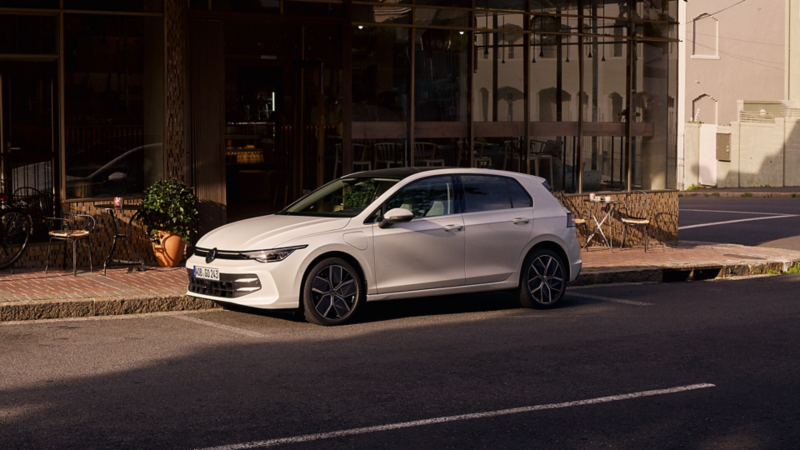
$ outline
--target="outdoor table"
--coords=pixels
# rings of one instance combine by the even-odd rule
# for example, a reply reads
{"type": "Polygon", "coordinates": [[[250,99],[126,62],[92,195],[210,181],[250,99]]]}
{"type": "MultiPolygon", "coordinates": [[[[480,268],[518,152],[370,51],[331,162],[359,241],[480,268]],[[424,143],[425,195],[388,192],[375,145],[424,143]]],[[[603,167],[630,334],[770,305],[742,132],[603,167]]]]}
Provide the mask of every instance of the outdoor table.
{"type": "MultiPolygon", "coordinates": [[[[601,220],[599,221],[592,208],[588,208],[591,218],[594,223],[594,228],[588,237],[583,247],[587,247],[598,231],[602,237],[604,245],[613,253],[613,240],[608,239],[602,229],[602,225],[609,219],[609,227],[611,220],[611,215],[617,205],[621,204],[621,202],[612,200],[611,201],[599,200],[586,200],[586,203],[594,204],[598,203],[604,205],[605,212],[601,220]]],[[[613,238],[613,228],[610,227],[609,237],[613,238]]]]}
{"type": "Polygon", "coordinates": [[[113,203],[102,203],[100,204],[94,204],[95,208],[102,209],[111,216],[113,229],[113,239],[110,251],[105,259],[103,266],[103,273],[106,274],[106,270],[112,264],[120,266],[141,266],[142,271],[146,271],[145,262],[136,251],[131,241],[132,231],[132,225],[135,219],[141,215],[142,211],[141,205],[134,205],[124,204],[116,210],[113,203]],[[138,260],[139,261],[112,259],[114,252],[116,248],[118,239],[124,241],[138,260]],[[116,219],[116,211],[136,211],[129,220],[124,233],[119,233],[117,228],[116,219]]]}

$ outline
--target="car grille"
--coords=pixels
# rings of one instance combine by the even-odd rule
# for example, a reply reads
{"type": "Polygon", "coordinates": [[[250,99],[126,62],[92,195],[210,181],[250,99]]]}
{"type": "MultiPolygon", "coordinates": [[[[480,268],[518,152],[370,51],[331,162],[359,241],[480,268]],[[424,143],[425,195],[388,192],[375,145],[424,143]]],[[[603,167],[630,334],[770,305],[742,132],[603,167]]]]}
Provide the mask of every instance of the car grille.
{"type": "Polygon", "coordinates": [[[220,280],[216,281],[196,278],[192,269],[188,269],[189,283],[188,290],[193,293],[224,298],[234,298],[241,297],[261,289],[260,282],[256,274],[220,274],[220,280]]]}
{"type": "MultiPolygon", "coordinates": [[[[238,251],[234,251],[218,250],[215,259],[238,260],[244,260],[249,259],[244,256],[238,251]]],[[[196,247],[194,253],[197,257],[206,257],[210,250],[205,248],[196,247]]]]}

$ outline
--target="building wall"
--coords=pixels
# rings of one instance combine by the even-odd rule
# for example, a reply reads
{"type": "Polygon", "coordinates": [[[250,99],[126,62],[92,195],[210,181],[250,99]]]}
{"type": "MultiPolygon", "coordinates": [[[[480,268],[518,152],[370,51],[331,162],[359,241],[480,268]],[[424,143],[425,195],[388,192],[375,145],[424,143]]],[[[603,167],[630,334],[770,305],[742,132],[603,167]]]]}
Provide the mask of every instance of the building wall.
{"type": "MultiPolygon", "coordinates": [[[[707,123],[727,124],[737,120],[737,99],[785,99],[784,82],[787,1],[797,5],[799,0],[764,0],[741,2],[733,2],[729,0],[704,0],[700,1],[680,2],[686,9],[686,51],[684,56],[686,87],[684,102],[687,122],[692,120],[700,107],[699,121],[707,123]],[[712,17],[701,17],[709,13],[712,17]]],[[[795,65],[800,64],[800,59],[795,58],[795,65]]]]}

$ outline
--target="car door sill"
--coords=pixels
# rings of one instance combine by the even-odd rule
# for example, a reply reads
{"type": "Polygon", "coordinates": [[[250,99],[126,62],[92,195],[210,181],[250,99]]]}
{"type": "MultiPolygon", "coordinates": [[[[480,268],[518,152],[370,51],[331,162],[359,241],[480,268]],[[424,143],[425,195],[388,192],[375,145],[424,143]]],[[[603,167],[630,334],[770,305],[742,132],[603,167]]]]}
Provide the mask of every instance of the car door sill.
{"type": "Polygon", "coordinates": [[[408,298],[429,297],[445,295],[503,290],[516,288],[518,284],[516,279],[506,280],[499,282],[466,285],[410,291],[404,291],[385,293],[371,294],[367,295],[367,301],[373,301],[390,300],[408,298]]]}

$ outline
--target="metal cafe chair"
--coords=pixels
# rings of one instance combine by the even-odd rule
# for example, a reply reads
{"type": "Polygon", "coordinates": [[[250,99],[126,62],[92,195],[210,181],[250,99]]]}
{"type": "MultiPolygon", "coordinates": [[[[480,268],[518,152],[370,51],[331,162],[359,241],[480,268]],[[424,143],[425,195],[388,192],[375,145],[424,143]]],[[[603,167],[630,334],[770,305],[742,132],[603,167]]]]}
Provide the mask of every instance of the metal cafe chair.
{"type": "MultiPolygon", "coordinates": [[[[65,214],[66,217],[72,217],[72,220],[65,218],[49,217],[45,219],[51,224],[51,228],[49,232],[50,239],[48,243],[45,271],[47,273],[49,265],[50,250],[53,240],[60,241],[68,241],[72,243],[73,275],[77,275],[77,243],[85,240],[89,251],[90,273],[93,271],[91,253],[92,253],[91,234],[96,225],[96,221],[93,216],[85,214],[65,214]]],[[[64,249],[63,268],[66,269],[66,245],[64,249]]]]}
{"type": "Polygon", "coordinates": [[[492,158],[484,155],[484,151],[487,145],[485,142],[475,142],[474,145],[473,164],[472,162],[473,167],[478,168],[489,168],[492,164],[492,158]]]}
{"type": "Polygon", "coordinates": [[[620,248],[624,248],[628,227],[643,227],[644,247],[646,253],[648,251],[649,229],[653,213],[652,200],[649,194],[641,190],[628,193],[625,200],[623,215],[621,219],[623,226],[623,233],[622,242],[620,248]]]}

